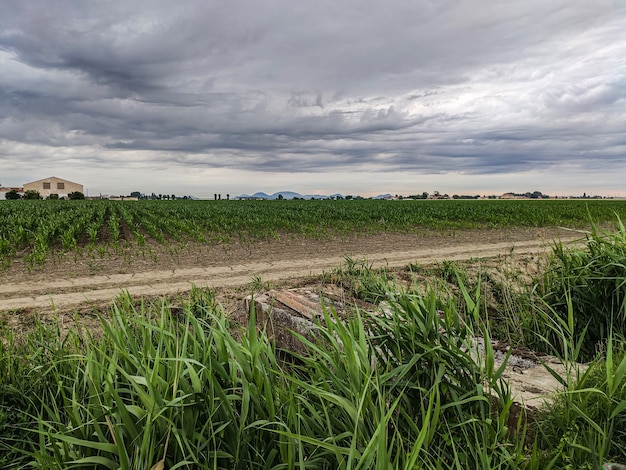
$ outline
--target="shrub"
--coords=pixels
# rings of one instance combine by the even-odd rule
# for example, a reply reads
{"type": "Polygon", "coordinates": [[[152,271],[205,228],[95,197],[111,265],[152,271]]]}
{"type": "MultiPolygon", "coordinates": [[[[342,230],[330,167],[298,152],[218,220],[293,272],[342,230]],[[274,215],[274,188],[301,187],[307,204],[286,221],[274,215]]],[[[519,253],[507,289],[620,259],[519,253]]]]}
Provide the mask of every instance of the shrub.
{"type": "Polygon", "coordinates": [[[73,200],[81,200],[85,199],[85,197],[83,193],[79,191],[75,191],[68,194],[68,199],[73,200]]]}
{"type": "Polygon", "coordinates": [[[24,194],[23,199],[35,200],[42,199],[41,195],[40,194],[37,190],[26,190],[24,194]]]}
{"type": "Polygon", "coordinates": [[[17,189],[13,189],[9,191],[8,191],[5,196],[5,199],[10,200],[16,200],[21,199],[22,196],[20,194],[17,189]]]}

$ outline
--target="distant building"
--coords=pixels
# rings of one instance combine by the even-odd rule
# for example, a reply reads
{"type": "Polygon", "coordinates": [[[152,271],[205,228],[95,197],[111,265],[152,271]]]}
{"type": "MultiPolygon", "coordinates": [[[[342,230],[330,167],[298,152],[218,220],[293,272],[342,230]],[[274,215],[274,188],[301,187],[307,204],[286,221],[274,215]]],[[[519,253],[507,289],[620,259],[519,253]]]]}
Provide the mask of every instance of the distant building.
{"type": "Polygon", "coordinates": [[[66,197],[73,192],[80,192],[84,194],[83,185],[59,178],[53,176],[51,177],[24,184],[24,191],[33,190],[38,191],[43,198],[46,198],[53,194],[57,195],[60,197],[66,197]]]}
{"type": "Polygon", "coordinates": [[[0,200],[5,200],[6,198],[6,194],[11,191],[16,190],[21,197],[24,193],[24,189],[20,187],[0,187],[0,200]]]}
{"type": "Polygon", "coordinates": [[[447,194],[440,194],[439,191],[435,191],[434,193],[427,196],[428,199],[438,199],[436,200],[443,199],[449,199],[449,195],[447,194]]]}
{"type": "Polygon", "coordinates": [[[138,201],[139,199],[140,198],[129,196],[109,196],[106,198],[110,200],[121,201],[138,201]]]}

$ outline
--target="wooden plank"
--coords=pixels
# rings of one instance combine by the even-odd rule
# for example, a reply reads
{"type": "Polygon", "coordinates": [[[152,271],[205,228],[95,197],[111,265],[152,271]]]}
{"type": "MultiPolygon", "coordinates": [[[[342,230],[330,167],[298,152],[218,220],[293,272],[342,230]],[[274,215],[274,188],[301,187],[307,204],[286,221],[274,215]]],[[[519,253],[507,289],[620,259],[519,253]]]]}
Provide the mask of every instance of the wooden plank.
{"type": "Polygon", "coordinates": [[[283,292],[270,291],[270,293],[274,299],[305,317],[310,320],[319,316],[319,312],[316,310],[302,303],[301,299],[297,299],[287,295],[283,292]]]}
{"type": "Polygon", "coordinates": [[[322,310],[321,302],[319,301],[315,302],[305,296],[300,294],[296,294],[295,292],[288,290],[284,290],[280,293],[290,298],[314,311],[318,316],[322,316],[323,311],[322,310]]]}

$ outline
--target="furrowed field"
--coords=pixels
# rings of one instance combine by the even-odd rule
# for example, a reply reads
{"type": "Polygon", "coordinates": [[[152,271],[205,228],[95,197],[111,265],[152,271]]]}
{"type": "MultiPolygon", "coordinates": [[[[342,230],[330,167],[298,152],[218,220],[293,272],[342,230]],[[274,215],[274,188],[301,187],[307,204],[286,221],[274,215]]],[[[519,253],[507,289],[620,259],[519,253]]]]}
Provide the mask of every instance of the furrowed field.
{"type": "Polygon", "coordinates": [[[340,236],[357,233],[406,232],[419,230],[466,229],[491,229],[521,227],[588,227],[590,221],[604,223],[626,215],[626,201],[571,201],[565,200],[515,201],[365,201],[59,201],[3,201],[0,205],[0,259],[3,268],[9,267],[12,259],[20,257],[31,267],[44,264],[50,253],[100,249],[102,255],[107,247],[131,246],[142,247],[148,242],[164,245],[179,244],[191,241],[206,244],[228,241],[233,238],[250,241],[287,235],[297,235],[313,238],[340,236]]]}
{"type": "Polygon", "coordinates": [[[69,266],[91,257],[113,260],[100,282],[121,268],[122,253],[138,252],[126,280],[142,271],[137,261],[162,246],[174,254],[179,249],[244,244],[250,251],[233,251],[237,257],[295,239],[319,252],[341,239],[384,241],[406,233],[409,245],[442,232],[447,246],[487,234],[564,227],[579,243],[551,242],[548,254],[508,252],[491,259],[475,259],[469,249],[464,260],[375,267],[365,259],[350,259],[320,275],[273,284],[257,277],[235,292],[197,286],[170,296],[134,296],[123,292],[107,303],[70,311],[53,309],[53,317],[28,308],[0,311],[0,468],[5,469],[383,469],[623,469],[626,462],[626,234],[626,201],[589,200],[451,201],[0,201],[0,252],[4,279],[0,285],[0,303],[10,300],[12,278],[22,265],[19,282],[34,289],[52,273],[51,265],[69,266]],[[304,285],[318,292],[340,292],[345,314],[326,303],[309,336],[294,333],[299,349],[281,347],[252,308],[238,317],[234,306],[245,294],[304,285]],[[504,364],[500,366],[490,340],[495,338],[552,369],[543,354],[556,355],[565,366],[558,391],[531,415],[516,414],[504,364]]]}

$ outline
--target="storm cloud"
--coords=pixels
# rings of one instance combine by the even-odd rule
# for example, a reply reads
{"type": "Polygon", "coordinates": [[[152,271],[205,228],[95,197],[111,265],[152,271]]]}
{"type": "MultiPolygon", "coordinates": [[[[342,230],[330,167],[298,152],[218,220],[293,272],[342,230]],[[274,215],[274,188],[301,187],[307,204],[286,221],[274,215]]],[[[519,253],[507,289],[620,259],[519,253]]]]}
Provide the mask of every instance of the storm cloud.
{"type": "Polygon", "coordinates": [[[626,195],[626,47],[626,3],[620,0],[489,1],[423,0],[293,2],[288,0],[228,1],[19,1],[0,0],[0,183],[14,185],[53,175],[77,180],[99,192],[125,193],[136,190],[212,195],[217,190],[231,193],[282,190],[374,193],[439,188],[447,191],[534,190],[562,192],[592,191],[626,195]]]}

